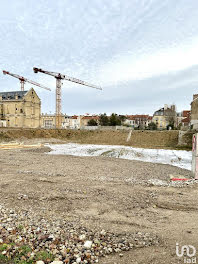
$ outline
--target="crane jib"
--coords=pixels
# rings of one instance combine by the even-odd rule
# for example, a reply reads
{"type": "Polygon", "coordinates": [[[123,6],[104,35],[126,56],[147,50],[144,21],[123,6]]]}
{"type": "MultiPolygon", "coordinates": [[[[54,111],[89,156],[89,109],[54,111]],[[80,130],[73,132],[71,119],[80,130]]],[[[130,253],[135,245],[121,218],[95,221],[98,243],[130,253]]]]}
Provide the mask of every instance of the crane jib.
{"type": "Polygon", "coordinates": [[[51,89],[44,86],[40,84],[26,78],[24,78],[24,77],[17,74],[14,74],[7,71],[3,70],[3,74],[7,75],[5,74],[7,74],[13,77],[18,79],[21,83],[21,89],[23,92],[24,88],[24,83],[27,82],[39,87],[47,90],[51,91],[51,89]]]}
{"type": "Polygon", "coordinates": [[[97,89],[102,90],[102,88],[98,86],[91,84],[85,82],[76,78],[71,77],[64,75],[60,73],[48,71],[44,70],[39,68],[33,67],[33,71],[36,73],[40,72],[45,74],[53,76],[55,79],[56,77],[56,114],[55,127],[59,129],[62,127],[61,110],[61,80],[65,80],[80,84],[86,86],[97,89]]]}
{"type": "Polygon", "coordinates": [[[98,86],[91,84],[88,83],[76,78],[65,76],[65,78],[64,79],[69,81],[77,83],[82,85],[87,86],[98,89],[102,90],[102,88],[98,86]]]}

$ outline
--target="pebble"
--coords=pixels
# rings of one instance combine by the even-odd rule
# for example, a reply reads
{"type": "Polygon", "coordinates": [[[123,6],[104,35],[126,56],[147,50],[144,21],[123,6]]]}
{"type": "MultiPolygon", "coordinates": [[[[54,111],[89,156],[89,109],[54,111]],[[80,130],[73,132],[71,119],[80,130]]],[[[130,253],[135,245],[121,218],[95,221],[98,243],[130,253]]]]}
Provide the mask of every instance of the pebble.
{"type": "Polygon", "coordinates": [[[79,240],[82,240],[80,241],[85,240],[86,237],[85,234],[83,234],[79,236],[79,240]]]}
{"type": "Polygon", "coordinates": [[[61,261],[54,261],[49,264],[63,264],[63,262],[61,261]]]}
{"type": "Polygon", "coordinates": [[[90,249],[92,245],[92,241],[87,241],[84,243],[84,247],[87,249],[90,249]]]}
{"type": "Polygon", "coordinates": [[[110,254],[117,254],[121,257],[123,256],[123,252],[138,247],[143,247],[160,244],[157,236],[149,233],[138,232],[130,234],[125,233],[121,235],[110,232],[106,230],[91,230],[84,227],[79,223],[71,222],[61,219],[51,217],[47,220],[42,217],[38,214],[33,213],[31,210],[25,211],[19,209],[19,211],[9,210],[0,204],[0,245],[5,244],[9,245],[9,247],[4,249],[1,253],[10,258],[17,253],[17,249],[25,245],[29,247],[30,251],[25,255],[20,257],[21,263],[36,258],[37,254],[42,251],[46,251],[53,255],[54,260],[48,259],[46,263],[41,260],[35,259],[38,261],[32,262],[38,264],[65,264],[69,263],[76,264],[87,264],[98,263],[100,258],[110,254]]]}
{"type": "Polygon", "coordinates": [[[103,230],[99,233],[102,235],[106,235],[106,231],[104,230],[103,230]]]}
{"type": "Polygon", "coordinates": [[[80,263],[81,262],[81,258],[79,256],[76,260],[76,263],[80,263]]]}

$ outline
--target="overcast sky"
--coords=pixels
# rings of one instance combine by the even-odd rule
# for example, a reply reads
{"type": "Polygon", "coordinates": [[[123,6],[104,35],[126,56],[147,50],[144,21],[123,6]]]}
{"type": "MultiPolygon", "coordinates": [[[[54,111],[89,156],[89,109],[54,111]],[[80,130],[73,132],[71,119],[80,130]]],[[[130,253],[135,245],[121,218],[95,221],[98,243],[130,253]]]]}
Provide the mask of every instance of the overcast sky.
{"type": "MultiPolygon", "coordinates": [[[[42,101],[42,112],[55,113],[55,78],[39,73],[34,75],[32,67],[40,67],[46,70],[58,72],[95,84],[102,86],[102,91],[63,81],[62,92],[62,113],[73,114],[115,112],[125,114],[151,114],[165,104],[176,104],[178,111],[189,109],[193,93],[198,93],[198,0],[74,0],[38,0],[12,0],[6,1],[0,0],[1,5],[0,12],[0,68],[29,78],[51,88],[53,92],[50,92],[34,87],[42,101]]],[[[2,74],[0,81],[0,91],[7,91],[20,90],[19,80],[2,74]]],[[[28,90],[32,85],[26,84],[25,86],[28,90]]]]}

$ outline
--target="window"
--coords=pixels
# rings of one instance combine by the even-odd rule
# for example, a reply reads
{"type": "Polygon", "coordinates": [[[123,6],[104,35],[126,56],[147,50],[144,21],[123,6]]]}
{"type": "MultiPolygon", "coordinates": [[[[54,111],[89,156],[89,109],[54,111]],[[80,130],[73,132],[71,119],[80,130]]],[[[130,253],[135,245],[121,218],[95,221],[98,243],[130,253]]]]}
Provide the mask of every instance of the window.
{"type": "Polygon", "coordinates": [[[52,121],[53,120],[45,120],[44,123],[44,127],[49,128],[51,128],[53,126],[52,121]]]}

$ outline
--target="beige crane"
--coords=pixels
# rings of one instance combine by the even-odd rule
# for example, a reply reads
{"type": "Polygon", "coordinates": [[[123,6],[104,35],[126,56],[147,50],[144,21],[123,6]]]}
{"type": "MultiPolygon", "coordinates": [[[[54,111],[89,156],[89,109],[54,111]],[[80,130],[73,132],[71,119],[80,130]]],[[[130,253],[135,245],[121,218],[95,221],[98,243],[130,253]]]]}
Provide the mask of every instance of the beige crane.
{"type": "Polygon", "coordinates": [[[56,78],[56,128],[61,128],[61,87],[62,83],[61,80],[65,80],[69,81],[83,85],[93,88],[101,90],[103,89],[99,86],[94,85],[83,81],[76,78],[70,77],[66,75],[60,73],[48,71],[38,68],[34,67],[33,70],[36,73],[40,72],[43,73],[47,74],[56,78]]]}
{"type": "Polygon", "coordinates": [[[3,74],[5,75],[9,75],[16,78],[20,80],[21,86],[21,91],[24,91],[24,86],[25,82],[27,82],[39,87],[47,90],[51,91],[51,89],[44,86],[36,82],[30,80],[22,76],[8,72],[8,71],[3,70],[3,74]]]}

